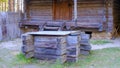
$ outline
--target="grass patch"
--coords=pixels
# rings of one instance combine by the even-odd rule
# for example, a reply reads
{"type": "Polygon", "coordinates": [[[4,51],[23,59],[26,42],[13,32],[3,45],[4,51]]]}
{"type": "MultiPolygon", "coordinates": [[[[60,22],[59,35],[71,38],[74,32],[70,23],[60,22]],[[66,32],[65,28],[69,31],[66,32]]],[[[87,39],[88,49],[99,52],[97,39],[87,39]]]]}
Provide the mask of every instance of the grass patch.
{"type": "Polygon", "coordinates": [[[119,51],[120,53],[120,48],[109,48],[100,50],[91,51],[91,55],[87,56],[80,56],[79,61],[76,63],[68,63],[64,65],[57,63],[58,64],[53,64],[51,68],[119,68],[120,66],[120,55],[119,51]]]}
{"type": "Polygon", "coordinates": [[[91,42],[90,40],[91,44],[96,45],[102,45],[110,43],[113,43],[109,40],[91,40],[91,42]]]}
{"type": "MultiPolygon", "coordinates": [[[[10,55],[10,52],[9,54],[6,52],[9,52],[5,50],[5,51],[3,50],[1,50],[1,52],[0,52],[2,55],[1,55],[0,62],[0,68],[3,68],[3,66],[6,66],[6,68],[28,68],[23,66],[28,66],[29,68],[29,65],[37,66],[33,68],[119,68],[120,66],[120,48],[105,48],[107,49],[98,50],[94,50],[90,52],[92,53],[88,56],[81,56],[79,57],[79,61],[75,63],[68,63],[62,64],[58,62],[54,63],[50,63],[47,61],[41,61],[37,62],[39,61],[35,59],[26,59],[24,55],[21,53],[15,56],[12,56],[16,58],[13,58],[13,60],[9,60],[5,58],[7,58],[6,55],[10,55]],[[3,51],[3,54],[2,53],[2,52],[3,51]]],[[[7,57],[10,58],[11,58],[11,57],[7,57]]]]}
{"type": "Polygon", "coordinates": [[[0,62],[3,62],[3,60],[0,56],[0,62]]]}
{"type": "Polygon", "coordinates": [[[36,62],[37,60],[33,58],[28,58],[28,59],[21,53],[17,55],[16,56],[16,63],[19,64],[28,64],[36,62]]]}

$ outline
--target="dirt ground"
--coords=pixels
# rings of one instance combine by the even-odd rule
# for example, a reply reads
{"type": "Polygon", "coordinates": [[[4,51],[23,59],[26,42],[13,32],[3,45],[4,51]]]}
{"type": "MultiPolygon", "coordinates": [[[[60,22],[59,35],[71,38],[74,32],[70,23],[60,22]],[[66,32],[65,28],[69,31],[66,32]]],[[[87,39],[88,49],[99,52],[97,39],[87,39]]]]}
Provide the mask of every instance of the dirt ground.
{"type": "MultiPolygon", "coordinates": [[[[15,39],[11,41],[0,42],[0,55],[1,53],[0,58],[0,68],[11,68],[9,67],[6,66],[12,66],[8,64],[12,64],[12,63],[8,61],[13,59],[15,55],[19,54],[21,51],[22,41],[19,37],[18,39],[15,39]]],[[[120,37],[119,39],[111,40],[109,40],[113,42],[114,43],[110,43],[102,45],[93,45],[91,44],[92,46],[92,50],[100,49],[112,47],[120,47],[120,37]]],[[[19,67],[14,66],[16,67],[11,67],[13,68],[41,68],[39,66],[35,65],[24,65],[21,67],[17,66],[19,67]]]]}
{"type": "Polygon", "coordinates": [[[108,40],[112,42],[113,43],[109,43],[102,45],[94,45],[90,44],[92,45],[92,50],[100,49],[113,47],[120,47],[120,38],[118,38],[114,40],[108,40]]]}

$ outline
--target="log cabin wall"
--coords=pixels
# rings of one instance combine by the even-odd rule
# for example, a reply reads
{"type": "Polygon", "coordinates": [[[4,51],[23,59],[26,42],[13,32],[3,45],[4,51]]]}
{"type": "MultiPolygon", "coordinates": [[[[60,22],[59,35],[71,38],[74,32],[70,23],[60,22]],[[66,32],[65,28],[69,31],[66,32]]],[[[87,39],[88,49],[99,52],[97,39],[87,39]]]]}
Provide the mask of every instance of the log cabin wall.
{"type": "Polygon", "coordinates": [[[33,21],[41,21],[52,20],[52,15],[53,17],[52,12],[52,0],[30,0],[29,4],[27,5],[28,7],[28,15],[27,15],[30,20],[33,21]]]}
{"type": "Polygon", "coordinates": [[[104,15],[103,12],[104,14],[104,4],[102,0],[78,0],[78,21],[82,23],[96,23],[101,22],[104,15]]]}
{"type": "Polygon", "coordinates": [[[108,15],[106,15],[108,19],[108,26],[107,29],[108,27],[108,32],[112,32],[113,30],[113,22],[114,24],[113,20],[114,22],[113,17],[113,0],[108,0],[107,4],[108,8],[107,6],[108,10],[108,15]]]}
{"type": "MultiPolygon", "coordinates": [[[[110,31],[112,31],[113,16],[112,13],[112,5],[108,5],[108,2],[105,2],[105,0],[78,0],[78,8],[77,6],[78,10],[78,20],[77,18],[78,22],[78,26],[81,26],[81,24],[85,23],[83,24],[88,24],[101,25],[102,24],[104,31],[106,29],[110,31]]],[[[112,2],[110,0],[107,1],[112,2]]]]}
{"type": "MultiPolygon", "coordinates": [[[[78,17],[77,22],[78,20],[77,25],[81,27],[86,27],[84,28],[88,27],[83,25],[87,25],[85,24],[90,25],[92,25],[90,24],[95,25],[91,27],[93,27],[96,26],[94,27],[101,25],[101,28],[103,28],[103,30],[107,30],[112,31],[113,18],[112,11],[112,5],[110,4],[109,6],[108,3],[109,2],[105,2],[105,0],[79,0],[76,2],[78,3],[77,8],[78,15],[77,15],[78,17]]],[[[54,13],[53,9],[54,11],[53,5],[54,5],[53,1],[55,0],[29,0],[29,2],[27,2],[27,17],[29,21],[40,21],[44,22],[45,21],[49,21],[54,20],[54,13]]],[[[74,3],[72,3],[72,17],[71,21],[74,20],[74,3]]],[[[109,3],[113,2],[111,0],[106,0],[107,1],[111,2],[109,3]]]]}

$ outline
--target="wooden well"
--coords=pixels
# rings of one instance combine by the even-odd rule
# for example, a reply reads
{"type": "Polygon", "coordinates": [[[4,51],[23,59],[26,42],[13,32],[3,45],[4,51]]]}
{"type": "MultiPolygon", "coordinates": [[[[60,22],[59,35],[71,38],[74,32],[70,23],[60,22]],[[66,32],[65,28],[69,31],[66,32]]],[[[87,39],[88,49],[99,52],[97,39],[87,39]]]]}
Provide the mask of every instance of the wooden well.
{"type": "Polygon", "coordinates": [[[80,32],[76,31],[41,31],[39,32],[33,32],[27,33],[22,35],[23,44],[22,51],[25,56],[27,57],[25,58],[29,58],[33,57],[41,60],[54,60],[54,61],[58,60],[62,63],[66,62],[67,61],[76,61],[74,62],[78,61],[78,57],[80,53],[80,32]]]}

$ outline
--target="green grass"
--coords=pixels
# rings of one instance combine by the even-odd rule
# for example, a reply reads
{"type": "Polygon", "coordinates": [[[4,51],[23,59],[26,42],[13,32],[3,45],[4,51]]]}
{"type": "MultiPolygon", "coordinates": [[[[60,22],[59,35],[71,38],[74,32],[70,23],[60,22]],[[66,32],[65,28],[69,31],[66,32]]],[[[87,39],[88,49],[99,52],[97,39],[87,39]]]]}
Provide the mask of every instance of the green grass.
{"type": "Polygon", "coordinates": [[[119,68],[120,66],[120,48],[109,48],[100,50],[91,51],[91,55],[87,56],[80,56],[80,60],[76,63],[71,63],[63,65],[57,63],[57,64],[52,65],[52,68],[119,68]]]}
{"type": "Polygon", "coordinates": [[[15,61],[17,61],[17,64],[28,64],[36,62],[37,60],[33,58],[31,58],[33,59],[29,58],[28,59],[21,53],[17,55],[16,54],[15,61]]]}
{"type": "Polygon", "coordinates": [[[82,68],[92,68],[90,67],[95,68],[119,68],[120,66],[120,55],[119,51],[120,53],[120,48],[106,48],[108,49],[96,50],[91,52],[91,55],[87,56],[86,59],[82,60],[79,60],[79,62],[74,64],[69,67],[69,68],[73,68],[75,66],[79,68],[79,67],[82,68]]]}
{"type": "Polygon", "coordinates": [[[90,42],[94,45],[103,45],[109,43],[113,43],[109,40],[91,40],[90,42]]]}
{"type": "MultiPolygon", "coordinates": [[[[35,59],[26,59],[24,55],[21,53],[15,56],[14,57],[12,60],[7,60],[6,63],[4,58],[6,57],[1,57],[0,60],[0,67],[2,68],[1,65],[6,65],[10,68],[24,68],[24,66],[33,65],[38,66],[34,68],[119,68],[120,66],[120,48],[106,48],[108,49],[96,50],[90,52],[92,53],[88,56],[80,56],[79,61],[75,63],[68,63],[62,64],[58,62],[54,63],[50,63],[46,61],[39,61],[35,59]],[[9,67],[10,66],[12,67],[9,67]],[[19,67],[16,67],[17,66],[19,67]]],[[[7,52],[4,52],[4,56],[5,54],[7,52]]],[[[10,55],[10,52],[9,53],[10,55]]]]}

